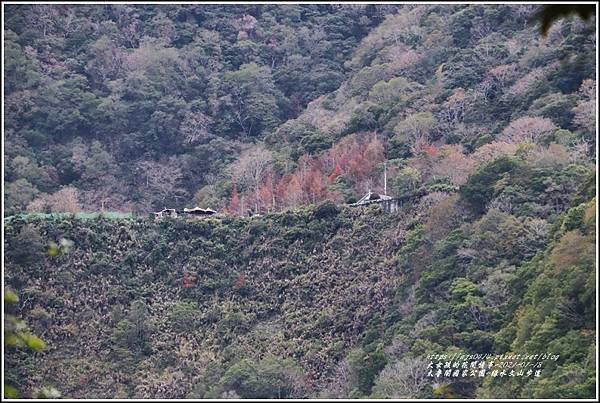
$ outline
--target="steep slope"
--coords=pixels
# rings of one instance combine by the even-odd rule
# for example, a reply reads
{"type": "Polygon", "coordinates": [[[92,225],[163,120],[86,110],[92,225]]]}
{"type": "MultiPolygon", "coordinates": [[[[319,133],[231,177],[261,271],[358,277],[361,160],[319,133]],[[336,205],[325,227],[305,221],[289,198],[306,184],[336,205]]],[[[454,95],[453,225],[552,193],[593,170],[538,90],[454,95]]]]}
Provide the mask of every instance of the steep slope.
{"type": "Polygon", "coordinates": [[[359,42],[389,12],[396,12],[399,6],[385,5],[197,5],[9,5],[5,8],[6,150],[7,211],[24,211],[32,200],[39,200],[29,210],[44,210],[44,202],[62,212],[75,208],[65,203],[61,188],[68,187],[85,210],[101,208],[142,211],[163,207],[163,203],[191,202],[196,191],[237,157],[241,148],[271,132],[281,123],[301,112],[308,102],[337,88],[346,77],[343,65],[359,42]]]}
{"type": "Polygon", "coordinates": [[[364,210],[340,209],[334,205],[324,204],[315,208],[250,219],[208,219],[199,221],[91,220],[62,219],[55,221],[12,221],[7,227],[7,251],[6,282],[21,293],[21,312],[50,347],[46,353],[32,356],[26,354],[10,356],[9,365],[33,369],[30,376],[15,379],[24,392],[43,381],[51,383],[71,397],[103,396],[182,397],[206,392],[196,384],[212,387],[213,383],[203,380],[209,376],[218,380],[229,367],[243,358],[257,360],[268,354],[295,359],[305,376],[296,384],[302,394],[312,393],[348,348],[363,337],[371,321],[382,314],[393,298],[393,291],[402,275],[396,270],[396,250],[409,223],[404,213],[388,215],[375,208],[364,210]],[[76,243],[68,254],[33,261],[9,251],[40,252],[45,244],[62,237],[71,239],[76,243]]]}
{"type": "MultiPolygon", "coordinates": [[[[253,203],[262,211],[303,204],[308,197],[289,197],[299,186],[285,187],[290,174],[303,169],[300,157],[318,157],[351,133],[375,132],[383,145],[385,157],[401,170],[407,159],[432,146],[453,145],[466,156],[484,145],[550,135],[560,129],[565,145],[587,147],[590,155],[595,145],[595,20],[563,19],[554,24],[546,37],[527,22],[536,10],[536,5],[266,5],[228,6],[175,5],[84,7],[73,6],[11,5],[7,7],[6,56],[6,207],[8,212],[39,211],[116,210],[146,212],[169,205],[224,208],[235,195],[258,199],[253,185],[233,168],[246,159],[245,151],[265,143],[271,156],[258,182],[273,194],[253,203]]],[[[365,190],[365,181],[329,180],[337,169],[334,163],[314,171],[323,190],[317,199],[334,199],[335,190],[357,199],[365,190]]],[[[371,183],[380,183],[380,169],[373,169],[371,183]]]]}
{"type": "Polygon", "coordinates": [[[528,159],[501,157],[474,174],[467,184],[485,195],[484,186],[496,187],[492,196],[500,200],[505,192],[515,195],[515,183],[524,184],[522,197],[542,202],[549,188],[532,186],[537,180],[555,187],[558,181],[578,181],[580,192],[567,189],[562,202],[575,205],[564,214],[532,208],[508,211],[506,204],[479,211],[476,200],[463,195],[432,192],[417,203],[407,203],[398,213],[383,213],[378,205],[363,209],[341,208],[330,203],[253,218],[211,218],[198,221],[125,219],[11,219],[6,228],[6,283],[22,296],[18,312],[50,346],[45,353],[9,349],[7,378],[27,395],[45,383],[56,387],[69,397],[378,397],[493,396],[522,397],[591,397],[595,369],[587,353],[593,351],[594,269],[595,175],[565,176],[575,166],[526,174],[528,159]],[[560,360],[544,369],[544,377],[510,384],[510,388],[476,378],[436,380],[425,377],[428,354],[510,352],[559,354],[560,360]],[[44,245],[65,237],[76,242],[68,253],[45,257],[44,245]],[[497,165],[506,167],[499,175],[497,165]]]}
{"type": "Polygon", "coordinates": [[[554,24],[546,38],[526,22],[536,6],[520,5],[292,6],[221,6],[211,9],[196,7],[62,7],[45,19],[34,19],[48,8],[13,8],[8,14],[7,63],[6,212],[123,209],[145,213],[134,219],[38,218],[26,215],[5,221],[5,282],[21,296],[16,310],[49,345],[44,353],[10,349],[6,377],[26,396],[47,382],[69,397],[238,397],[429,398],[433,397],[594,398],[595,223],[596,141],[595,23],[569,18],[554,24]],[[559,354],[557,362],[545,363],[539,379],[433,379],[427,376],[428,354],[489,353],[559,354]],[[369,190],[382,191],[384,168],[390,195],[424,192],[428,195],[391,215],[375,207],[358,211],[341,206],[369,190]],[[150,209],[172,204],[218,208],[226,216],[198,221],[144,219],[150,209]],[[65,237],[75,243],[69,252],[50,257],[45,248],[65,237]]]}
{"type": "Polygon", "coordinates": [[[497,350],[525,354],[534,351],[544,351],[560,356],[559,360],[546,364],[539,379],[519,382],[508,382],[504,379],[496,379],[485,384],[481,396],[507,397],[512,396],[542,398],[558,396],[565,398],[581,398],[593,396],[596,385],[596,328],[595,283],[597,275],[595,264],[596,254],[596,217],[597,207],[595,198],[588,202],[579,204],[569,210],[558,224],[552,244],[540,258],[523,267],[520,274],[527,276],[539,273],[526,292],[513,320],[496,335],[497,350]]]}

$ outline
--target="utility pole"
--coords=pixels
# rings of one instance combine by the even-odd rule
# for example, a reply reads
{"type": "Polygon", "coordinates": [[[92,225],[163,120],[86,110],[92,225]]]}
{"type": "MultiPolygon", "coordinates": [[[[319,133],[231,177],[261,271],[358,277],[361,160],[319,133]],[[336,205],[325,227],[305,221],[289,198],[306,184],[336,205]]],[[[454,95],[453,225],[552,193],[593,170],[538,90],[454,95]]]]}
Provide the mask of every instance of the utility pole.
{"type": "Polygon", "coordinates": [[[387,195],[387,160],[385,160],[384,163],[384,195],[387,195]]]}

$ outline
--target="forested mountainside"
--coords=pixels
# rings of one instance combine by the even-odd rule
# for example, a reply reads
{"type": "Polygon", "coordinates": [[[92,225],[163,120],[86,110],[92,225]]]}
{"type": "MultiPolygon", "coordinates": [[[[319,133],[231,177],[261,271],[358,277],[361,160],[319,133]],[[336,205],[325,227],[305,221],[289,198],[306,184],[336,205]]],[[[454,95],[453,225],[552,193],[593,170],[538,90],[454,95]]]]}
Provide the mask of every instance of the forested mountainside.
{"type": "Polygon", "coordinates": [[[33,342],[34,350],[8,344],[4,377],[22,397],[34,396],[46,385],[66,397],[221,398],[455,398],[593,398],[595,393],[596,89],[596,21],[562,18],[543,36],[529,21],[537,5],[196,5],[7,5],[5,17],[5,194],[4,281],[18,296],[8,308],[46,343],[33,342]],[[559,359],[543,362],[539,376],[429,377],[430,354],[554,354],[559,359]],[[419,195],[388,214],[378,204],[362,208],[344,206],[370,190],[382,192],[384,166],[389,196],[419,195]],[[214,207],[220,214],[209,218],[152,220],[147,213],[158,208],[214,207]],[[41,216],[22,212],[136,211],[133,217],[41,216]],[[73,242],[68,251],[62,251],[61,238],[73,242]]]}
{"type": "Polygon", "coordinates": [[[5,17],[5,212],[130,211],[145,213],[154,209],[200,205],[237,214],[271,211],[326,200],[341,202],[359,198],[367,189],[382,190],[382,161],[388,159],[390,190],[395,195],[430,182],[460,185],[485,158],[512,152],[515,144],[528,139],[539,145],[559,144],[550,154],[564,152],[581,161],[592,158],[595,146],[595,20],[585,22],[575,17],[558,20],[545,38],[528,20],[537,9],[534,5],[8,5],[5,17]]]}
{"type": "MultiPolygon", "coordinates": [[[[481,215],[478,201],[467,195],[433,192],[395,212],[385,214],[378,204],[359,210],[330,203],[248,218],[152,219],[11,219],[6,226],[5,283],[20,294],[18,313],[47,344],[45,351],[7,350],[5,379],[27,397],[43,386],[57,388],[65,397],[210,398],[344,398],[453,397],[590,398],[595,394],[595,178],[580,179],[577,193],[555,185],[554,200],[563,200],[565,213],[550,211],[540,217],[540,206],[530,200],[509,211],[494,206],[481,215]],[[540,378],[428,378],[426,355],[448,353],[507,353],[556,354],[560,359],[544,363],[540,378]],[[45,246],[62,238],[75,241],[68,253],[45,255],[45,246]]],[[[485,194],[494,186],[509,194],[524,186],[532,200],[540,200],[548,192],[543,183],[558,183],[577,166],[532,170],[522,158],[510,157],[487,165],[466,183],[485,194]]]]}

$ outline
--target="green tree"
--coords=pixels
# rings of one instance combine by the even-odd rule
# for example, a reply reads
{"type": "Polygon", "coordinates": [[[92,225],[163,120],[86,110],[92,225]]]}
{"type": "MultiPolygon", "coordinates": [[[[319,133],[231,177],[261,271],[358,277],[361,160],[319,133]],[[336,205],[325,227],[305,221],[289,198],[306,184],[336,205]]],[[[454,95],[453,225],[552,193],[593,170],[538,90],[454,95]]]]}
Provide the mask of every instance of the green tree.
{"type": "Polygon", "coordinates": [[[178,332],[193,332],[199,324],[200,317],[200,312],[198,309],[197,304],[189,302],[182,302],[174,306],[169,316],[172,328],[178,332]]]}
{"type": "Polygon", "coordinates": [[[38,71],[38,61],[31,53],[31,48],[28,54],[18,42],[18,35],[10,29],[5,31],[4,58],[4,71],[6,83],[4,90],[7,95],[16,91],[34,87],[40,83],[42,76],[38,71]]]}
{"type": "Polygon", "coordinates": [[[125,319],[121,320],[117,325],[114,331],[114,337],[116,342],[120,345],[129,349],[135,355],[144,355],[149,353],[151,348],[149,342],[149,338],[154,330],[154,326],[149,317],[148,308],[146,304],[143,300],[136,300],[131,305],[128,313],[125,319]]]}
{"type": "Polygon", "coordinates": [[[418,152],[422,146],[431,142],[434,128],[437,126],[437,118],[430,112],[419,112],[409,116],[397,124],[393,129],[395,134],[391,141],[393,145],[406,152],[407,151],[414,153],[418,152]]]}
{"type": "Polygon", "coordinates": [[[270,70],[266,67],[259,66],[254,63],[241,65],[239,70],[224,74],[221,89],[222,96],[221,101],[221,107],[225,119],[230,119],[234,124],[233,130],[237,130],[244,137],[255,137],[264,135],[275,128],[279,122],[279,111],[278,102],[282,95],[273,82],[270,70]]]}
{"type": "Polygon", "coordinates": [[[38,189],[25,179],[21,178],[7,184],[5,188],[5,196],[4,205],[5,213],[11,214],[24,211],[28,203],[32,201],[39,193],[38,189]]]}
{"type": "Polygon", "coordinates": [[[495,190],[494,186],[496,182],[502,179],[503,175],[514,170],[517,166],[517,161],[511,157],[501,157],[478,169],[469,179],[466,184],[461,187],[460,192],[462,197],[469,202],[475,212],[479,213],[483,213],[487,207],[487,203],[492,199],[495,190]]]}
{"type": "Polygon", "coordinates": [[[216,397],[228,391],[233,391],[242,398],[251,399],[267,399],[300,398],[305,397],[307,391],[303,383],[302,372],[291,359],[284,359],[274,356],[268,356],[257,362],[249,359],[244,359],[233,365],[226,371],[217,384],[208,393],[205,397],[216,397]]]}

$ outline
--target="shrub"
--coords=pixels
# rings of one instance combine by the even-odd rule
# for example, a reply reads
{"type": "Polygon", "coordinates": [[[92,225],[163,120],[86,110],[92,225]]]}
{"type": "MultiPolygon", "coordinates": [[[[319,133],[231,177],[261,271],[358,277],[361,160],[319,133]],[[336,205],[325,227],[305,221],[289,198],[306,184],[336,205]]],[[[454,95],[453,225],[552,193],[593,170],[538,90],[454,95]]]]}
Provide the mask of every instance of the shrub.
{"type": "Polygon", "coordinates": [[[200,317],[200,313],[196,303],[190,302],[180,302],[174,306],[169,316],[169,320],[174,330],[181,333],[194,331],[198,325],[200,317]]]}
{"type": "Polygon", "coordinates": [[[336,216],[340,213],[340,208],[334,203],[330,201],[325,201],[317,206],[314,210],[313,214],[316,219],[327,219],[332,218],[336,216]]]}
{"type": "Polygon", "coordinates": [[[249,399],[265,399],[300,398],[306,395],[307,391],[303,381],[302,371],[293,360],[273,356],[269,356],[257,362],[250,359],[244,359],[233,365],[226,371],[217,384],[210,390],[205,398],[220,397],[224,392],[233,391],[242,398],[249,399]]]}
{"type": "Polygon", "coordinates": [[[512,157],[503,156],[478,169],[468,180],[466,184],[461,187],[460,191],[461,197],[469,203],[475,213],[480,214],[484,212],[488,203],[492,200],[494,193],[494,185],[501,179],[504,174],[513,171],[518,165],[516,159],[512,157]]]}

